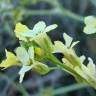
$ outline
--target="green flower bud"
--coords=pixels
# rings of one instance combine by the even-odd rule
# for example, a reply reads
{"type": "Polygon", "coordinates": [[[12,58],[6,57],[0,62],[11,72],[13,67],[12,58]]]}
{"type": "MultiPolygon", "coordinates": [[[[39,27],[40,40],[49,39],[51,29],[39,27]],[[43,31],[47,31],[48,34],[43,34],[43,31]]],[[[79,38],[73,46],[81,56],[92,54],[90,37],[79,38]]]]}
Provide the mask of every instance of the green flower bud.
{"type": "Polygon", "coordinates": [[[41,48],[37,47],[38,48],[34,48],[36,49],[34,50],[36,55],[40,57],[44,56],[44,52],[41,48]]]}
{"type": "Polygon", "coordinates": [[[32,69],[33,70],[37,72],[38,73],[43,75],[48,73],[50,70],[50,69],[47,65],[40,62],[36,61],[32,69]]]}

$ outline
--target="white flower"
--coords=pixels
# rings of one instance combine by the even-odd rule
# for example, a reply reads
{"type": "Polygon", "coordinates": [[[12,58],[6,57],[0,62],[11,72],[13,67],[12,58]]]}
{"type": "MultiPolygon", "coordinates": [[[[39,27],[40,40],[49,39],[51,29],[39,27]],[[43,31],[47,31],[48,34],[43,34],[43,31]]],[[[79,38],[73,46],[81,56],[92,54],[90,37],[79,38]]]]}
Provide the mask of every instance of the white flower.
{"type": "Polygon", "coordinates": [[[87,16],[87,18],[86,16],[84,20],[85,26],[83,32],[84,30],[84,33],[88,34],[92,34],[96,33],[96,17],[92,16],[87,16]]]}
{"type": "Polygon", "coordinates": [[[50,31],[56,28],[58,26],[55,24],[48,26],[46,26],[45,22],[41,21],[40,21],[36,24],[35,25],[33,28],[34,29],[29,29],[27,26],[20,23],[17,23],[15,29],[15,33],[17,38],[19,38],[19,40],[27,41],[27,38],[33,39],[38,35],[41,33],[45,33],[50,31]]]}

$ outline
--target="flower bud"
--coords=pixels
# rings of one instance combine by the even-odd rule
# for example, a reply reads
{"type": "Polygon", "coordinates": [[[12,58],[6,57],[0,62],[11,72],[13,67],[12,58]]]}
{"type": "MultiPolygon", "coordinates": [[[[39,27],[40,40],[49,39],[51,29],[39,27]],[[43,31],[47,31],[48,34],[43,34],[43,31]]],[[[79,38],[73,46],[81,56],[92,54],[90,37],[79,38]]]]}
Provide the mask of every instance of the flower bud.
{"type": "Polygon", "coordinates": [[[43,56],[44,56],[44,52],[41,48],[37,47],[36,49],[35,47],[35,54],[40,57],[43,56]]]}
{"type": "Polygon", "coordinates": [[[47,65],[37,61],[36,62],[33,67],[32,70],[36,71],[38,73],[43,75],[48,73],[50,70],[48,66],[47,65]]]}

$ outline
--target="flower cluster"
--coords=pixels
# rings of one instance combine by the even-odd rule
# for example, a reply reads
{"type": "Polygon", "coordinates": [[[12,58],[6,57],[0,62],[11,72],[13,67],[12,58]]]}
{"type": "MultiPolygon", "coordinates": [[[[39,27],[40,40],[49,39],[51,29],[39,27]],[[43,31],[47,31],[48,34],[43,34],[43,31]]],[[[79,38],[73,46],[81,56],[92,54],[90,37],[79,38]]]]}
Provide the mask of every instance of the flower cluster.
{"type": "Polygon", "coordinates": [[[47,35],[46,32],[48,32],[56,28],[58,26],[55,24],[51,25],[47,27],[46,26],[45,22],[41,21],[37,23],[32,30],[30,29],[26,26],[20,23],[17,23],[15,29],[14,33],[15,31],[16,36],[20,41],[20,46],[15,49],[16,56],[14,53],[10,52],[9,53],[6,49],[6,58],[7,56],[6,60],[3,60],[0,65],[1,68],[4,69],[8,68],[12,66],[20,66],[21,68],[19,72],[20,78],[20,80],[18,81],[22,82],[25,74],[26,72],[33,69],[35,71],[41,74],[45,74],[49,72],[50,70],[50,68],[45,64],[44,63],[44,59],[45,51],[49,51],[48,52],[52,50],[52,45],[51,41],[47,35]],[[40,62],[41,61],[43,62],[40,62]]]}
{"type": "MultiPolygon", "coordinates": [[[[32,28],[34,29],[29,29],[27,26],[20,23],[17,23],[15,29],[15,33],[20,42],[20,46],[18,47],[14,50],[15,54],[6,50],[6,59],[1,62],[0,67],[4,69],[14,66],[20,66],[21,68],[19,72],[20,77],[19,81],[22,82],[25,74],[27,72],[33,70],[41,74],[46,74],[53,69],[54,69],[54,67],[52,67],[48,66],[45,62],[49,60],[51,62],[56,66],[55,68],[58,68],[64,70],[74,76],[77,81],[81,83],[86,83],[90,85],[95,88],[96,88],[96,67],[91,58],[90,57],[88,58],[89,62],[88,62],[87,66],[85,66],[84,61],[86,58],[85,56],[77,56],[73,47],[79,43],[79,41],[73,42],[73,38],[68,35],[65,33],[64,32],[63,37],[65,41],[65,43],[64,43],[60,41],[54,41],[54,43],[53,44],[50,38],[47,34],[47,32],[49,32],[56,28],[58,26],[55,24],[48,26],[46,26],[45,22],[41,21],[40,21],[32,28]],[[55,57],[54,53],[61,53],[63,56],[62,61],[55,57]]],[[[85,20],[86,25],[84,29],[84,32],[87,32],[87,27],[89,28],[90,26],[90,29],[94,27],[95,29],[95,22],[96,20],[91,21],[89,19],[91,18],[95,19],[92,17],[86,17],[85,20]],[[87,21],[88,19],[89,21],[87,21]]]]}
{"type": "Polygon", "coordinates": [[[73,42],[72,43],[72,38],[66,34],[64,32],[63,38],[64,36],[65,44],[64,44],[60,41],[55,41],[54,50],[55,53],[59,52],[63,54],[64,56],[62,59],[62,61],[66,68],[65,71],[69,72],[70,74],[74,76],[77,81],[81,83],[87,83],[94,87],[95,89],[96,87],[96,67],[91,58],[90,57],[88,58],[89,62],[88,62],[87,66],[85,66],[84,61],[86,58],[84,55],[79,57],[77,56],[73,48],[79,41],[73,42]]]}

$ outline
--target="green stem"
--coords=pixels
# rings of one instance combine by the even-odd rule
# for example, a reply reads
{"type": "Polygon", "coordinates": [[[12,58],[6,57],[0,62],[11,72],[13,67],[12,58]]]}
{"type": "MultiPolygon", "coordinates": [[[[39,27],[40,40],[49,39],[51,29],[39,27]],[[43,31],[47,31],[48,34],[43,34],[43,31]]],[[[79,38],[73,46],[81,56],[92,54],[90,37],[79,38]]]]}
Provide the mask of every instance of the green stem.
{"type": "Polygon", "coordinates": [[[53,11],[57,13],[56,14],[58,13],[63,16],[66,16],[72,19],[82,22],[84,21],[84,17],[81,16],[66,9],[60,4],[58,0],[54,0],[54,2],[53,2],[50,0],[42,0],[40,1],[44,1],[50,4],[55,8],[53,9],[58,11],[53,11]]]}
{"type": "Polygon", "coordinates": [[[50,71],[55,70],[61,69],[62,68],[56,67],[50,67],[50,71]]]}
{"type": "Polygon", "coordinates": [[[83,17],[72,12],[64,8],[61,10],[61,14],[72,19],[82,22],[84,21],[84,17],[83,17]]]}
{"type": "Polygon", "coordinates": [[[53,8],[49,10],[44,9],[42,10],[33,10],[27,9],[23,7],[24,8],[20,7],[19,6],[19,10],[24,11],[24,13],[28,12],[26,13],[28,14],[24,14],[25,17],[31,15],[47,15],[48,16],[53,15],[57,15],[57,14],[61,16],[65,16],[69,18],[73,19],[77,21],[83,22],[84,19],[85,18],[75,13],[71,12],[71,11],[64,8],[58,1],[59,0],[54,0],[54,2],[53,2],[50,0],[41,0],[37,2],[41,2],[40,1],[46,2],[53,6],[53,8]]]}
{"type": "Polygon", "coordinates": [[[22,93],[23,96],[29,96],[29,95],[21,84],[18,84],[14,82],[10,79],[9,78],[8,76],[2,73],[0,73],[0,77],[5,78],[9,83],[13,85],[13,87],[15,87],[18,91],[22,93]]]}
{"type": "Polygon", "coordinates": [[[47,10],[40,10],[42,11],[38,10],[31,10],[27,9],[29,10],[25,9],[25,13],[26,12],[28,13],[23,15],[27,16],[32,15],[47,15],[48,16],[53,15],[57,15],[58,14],[59,15],[68,17],[77,21],[83,22],[84,18],[83,17],[76,14],[64,8],[63,9],[59,8],[60,9],[56,8],[55,9],[47,10]]]}
{"type": "Polygon", "coordinates": [[[80,81],[83,82],[81,81],[85,79],[79,75],[81,74],[79,74],[65,64],[59,61],[53,54],[49,54],[47,57],[47,59],[58,66],[60,66],[61,69],[67,72],[73,76],[76,78],[74,79],[79,79],[78,82],[80,81]]]}
{"type": "Polygon", "coordinates": [[[26,12],[28,13],[23,15],[27,16],[34,15],[50,15],[48,16],[53,15],[55,14],[55,11],[53,10],[34,10],[24,9],[25,13],[26,12]]]}
{"type": "Polygon", "coordinates": [[[62,68],[64,70],[73,75],[73,74],[76,74],[73,70],[65,65],[65,64],[59,61],[53,54],[48,54],[47,59],[58,66],[60,66],[60,68],[62,68]],[[72,74],[72,73],[74,73],[72,74]]]}
{"type": "Polygon", "coordinates": [[[60,89],[55,89],[53,92],[53,96],[63,94],[74,91],[84,88],[88,87],[88,85],[84,84],[74,84],[69,86],[58,88],[60,89]]]}

